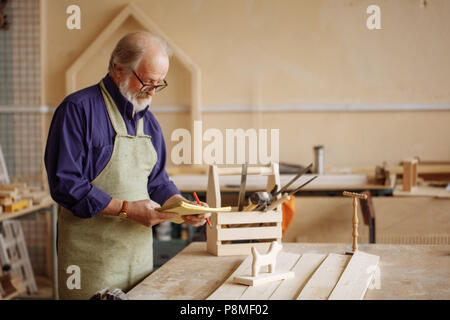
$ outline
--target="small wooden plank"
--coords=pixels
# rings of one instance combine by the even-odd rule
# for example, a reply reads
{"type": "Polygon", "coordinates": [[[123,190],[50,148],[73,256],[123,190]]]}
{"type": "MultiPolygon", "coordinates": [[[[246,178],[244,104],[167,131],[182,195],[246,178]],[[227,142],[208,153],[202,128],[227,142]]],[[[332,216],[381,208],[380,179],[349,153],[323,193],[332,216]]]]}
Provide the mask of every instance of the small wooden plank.
{"type": "Polygon", "coordinates": [[[282,222],[282,216],[279,212],[271,211],[267,212],[253,211],[249,211],[247,212],[222,212],[217,214],[217,218],[218,224],[224,225],[225,224],[229,225],[234,224],[262,223],[275,222],[282,222]]]}
{"type": "Polygon", "coordinates": [[[295,277],[287,281],[283,281],[278,288],[273,294],[270,298],[270,300],[291,300],[296,298],[299,294],[308,281],[324,260],[326,256],[323,254],[305,253],[300,258],[296,264],[291,270],[295,272],[295,277]]]}
{"type": "MultiPolygon", "coordinates": [[[[255,289],[255,287],[260,287],[257,289],[260,289],[262,285],[271,285],[271,286],[275,283],[277,287],[280,283],[280,281],[292,278],[296,275],[294,272],[289,271],[287,272],[282,272],[266,273],[256,276],[258,277],[244,276],[237,276],[233,279],[235,283],[242,284],[250,286],[246,292],[247,294],[251,289],[255,289]]],[[[267,290],[272,294],[274,290],[267,290]]],[[[265,293],[266,291],[264,288],[261,293],[265,293]]],[[[258,295],[255,297],[259,298],[262,296],[258,295]]],[[[245,300],[249,298],[240,298],[245,300]]]]}
{"type": "Polygon", "coordinates": [[[0,197],[9,197],[14,198],[12,197],[18,196],[18,191],[17,189],[13,190],[6,189],[4,190],[0,190],[0,197]]]}
{"type": "Polygon", "coordinates": [[[7,205],[11,204],[13,200],[12,197],[3,197],[5,198],[0,198],[0,205],[7,205]]]}
{"type": "Polygon", "coordinates": [[[244,285],[240,285],[233,283],[234,276],[244,273],[244,274],[249,273],[251,269],[252,257],[248,256],[239,266],[226,281],[207,298],[207,300],[234,300],[239,298],[244,292],[248,287],[244,285]]]}
{"type": "Polygon", "coordinates": [[[310,279],[298,296],[296,300],[326,300],[332,292],[345,268],[351,256],[330,253],[310,279]]]}
{"type": "MultiPolygon", "coordinates": [[[[279,286],[283,283],[290,282],[295,277],[295,273],[291,269],[296,264],[301,255],[292,253],[284,252],[280,252],[277,257],[277,263],[275,272],[279,274],[283,275],[288,278],[283,278],[276,280],[271,281],[270,283],[260,284],[256,281],[253,286],[249,287],[242,295],[239,299],[242,300],[268,300],[272,296],[274,292],[278,291],[279,286]]],[[[248,274],[251,275],[251,269],[248,274]]],[[[265,275],[267,274],[261,274],[261,276],[265,275]]],[[[261,279],[260,282],[265,280],[261,279]]]]}
{"type": "Polygon", "coordinates": [[[0,190],[8,190],[17,192],[20,189],[25,189],[27,188],[27,184],[23,183],[17,183],[13,184],[0,184],[0,190]]]}
{"type": "Polygon", "coordinates": [[[379,262],[380,257],[375,255],[369,254],[363,252],[357,251],[351,258],[346,268],[329,298],[329,300],[362,300],[372,279],[379,262]]]}
{"type": "Polygon", "coordinates": [[[261,239],[272,239],[281,238],[282,234],[281,227],[275,226],[277,227],[264,227],[242,228],[234,228],[218,229],[218,240],[238,240],[261,239]]]}
{"type": "Polygon", "coordinates": [[[12,213],[29,207],[30,205],[30,201],[28,200],[20,200],[22,201],[15,202],[11,204],[5,205],[4,204],[4,209],[5,213],[12,213]]]}
{"type": "Polygon", "coordinates": [[[54,204],[54,200],[49,200],[49,201],[42,203],[38,205],[29,207],[12,213],[4,213],[0,214],[0,222],[6,220],[13,219],[27,214],[32,213],[41,209],[43,209],[48,208],[54,204]]]}

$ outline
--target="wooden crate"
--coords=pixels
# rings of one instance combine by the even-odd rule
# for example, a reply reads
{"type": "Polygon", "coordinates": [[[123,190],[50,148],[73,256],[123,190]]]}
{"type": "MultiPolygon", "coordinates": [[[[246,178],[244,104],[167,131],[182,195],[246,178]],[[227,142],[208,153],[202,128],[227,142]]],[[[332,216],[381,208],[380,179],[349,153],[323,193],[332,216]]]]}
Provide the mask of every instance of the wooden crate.
{"type": "MultiPolygon", "coordinates": [[[[206,228],[207,232],[207,251],[212,254],[217,256],[240,255],[247,255],[251,253],[251,247],[256,247],[260,250],[267,250],[272,241],[276,241],[281,242],[282,232],[282,212],[281,205],[273,210],[264,212],[258,211],[237,211],[237,208],[233,208],[234,211],[213,213],[210,219],[212,226],[206,228]]],[[[219,181],[219,175],[241,175],[242,167],[228,167],[220,168],[214,165],[209,167],[208,179],[207,202],[210,207],[221,207],[221,201],[219,181]]],[[[276,185],[280,188],[279,168],[277,163],[273,163],[267,166],[249,166],[247,174],[256,174],[268,176],[266,191],[270,191],[276,185]]]]}

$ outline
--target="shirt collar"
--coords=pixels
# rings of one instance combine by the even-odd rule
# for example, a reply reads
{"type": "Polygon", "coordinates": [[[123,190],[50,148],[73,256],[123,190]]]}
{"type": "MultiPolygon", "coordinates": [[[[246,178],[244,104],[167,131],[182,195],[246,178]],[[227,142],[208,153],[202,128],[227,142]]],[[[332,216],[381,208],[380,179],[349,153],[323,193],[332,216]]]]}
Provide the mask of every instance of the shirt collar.
{"type": "MultiPolygon", "coordinates": [[[[134,108],[131,102],[126,98],[122,95],[119,89],[108,74],[103,78],[103,82],[107,91],[108,91],[117,107],[123,117],[127,117],[128,119],[132,119],[133,110],[134,108]]],[[[142,118],[148,110],[149,106],[148,106],[136,114],[135,120],[142,118]]]]}

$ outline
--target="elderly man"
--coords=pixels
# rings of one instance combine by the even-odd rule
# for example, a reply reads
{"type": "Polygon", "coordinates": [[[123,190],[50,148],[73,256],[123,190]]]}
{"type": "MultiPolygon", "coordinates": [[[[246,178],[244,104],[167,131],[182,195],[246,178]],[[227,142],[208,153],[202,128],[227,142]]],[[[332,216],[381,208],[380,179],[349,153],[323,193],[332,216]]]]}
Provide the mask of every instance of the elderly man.
{"type": "MultiPolygon", "coordinates": [[[[54,114],[49,133],[45,154],[45,161],[52,198],[59,204],[58,221],[58,268],[60,297],[64,299],[87,299],[97,291],[106,287],[128,290],[151,273],[153,267],[152,226],[174,218],[178,214],[156,211],[155,209],[184,199],[166,173],[166,148],[160,126],[154,116],[148,109],[154,94],[167,86],[166,77],[169,66],[169,59],[163,43],[156,37],[143,31],[126,35],[119,41],[111,56],[108,74],[97,84],[74,93],[65,98],[54,114]],[[80,286],[68,270],[80,270],[80,286]]],[[[183,216],[184,222],[198,227],[205,223],[207,215],[183,216]]]]}

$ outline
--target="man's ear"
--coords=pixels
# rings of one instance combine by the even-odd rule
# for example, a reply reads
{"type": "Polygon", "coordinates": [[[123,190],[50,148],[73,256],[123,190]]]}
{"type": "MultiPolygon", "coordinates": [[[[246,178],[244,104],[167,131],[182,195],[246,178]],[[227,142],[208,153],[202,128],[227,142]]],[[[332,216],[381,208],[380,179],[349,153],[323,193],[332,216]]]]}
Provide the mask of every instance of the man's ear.
{"type": "Polygon", "coordinates": [[[123,76],[122,71],[122,70],[116,63],[114,66],[114,76],[119,82],[121,81],[123,76]]]}

